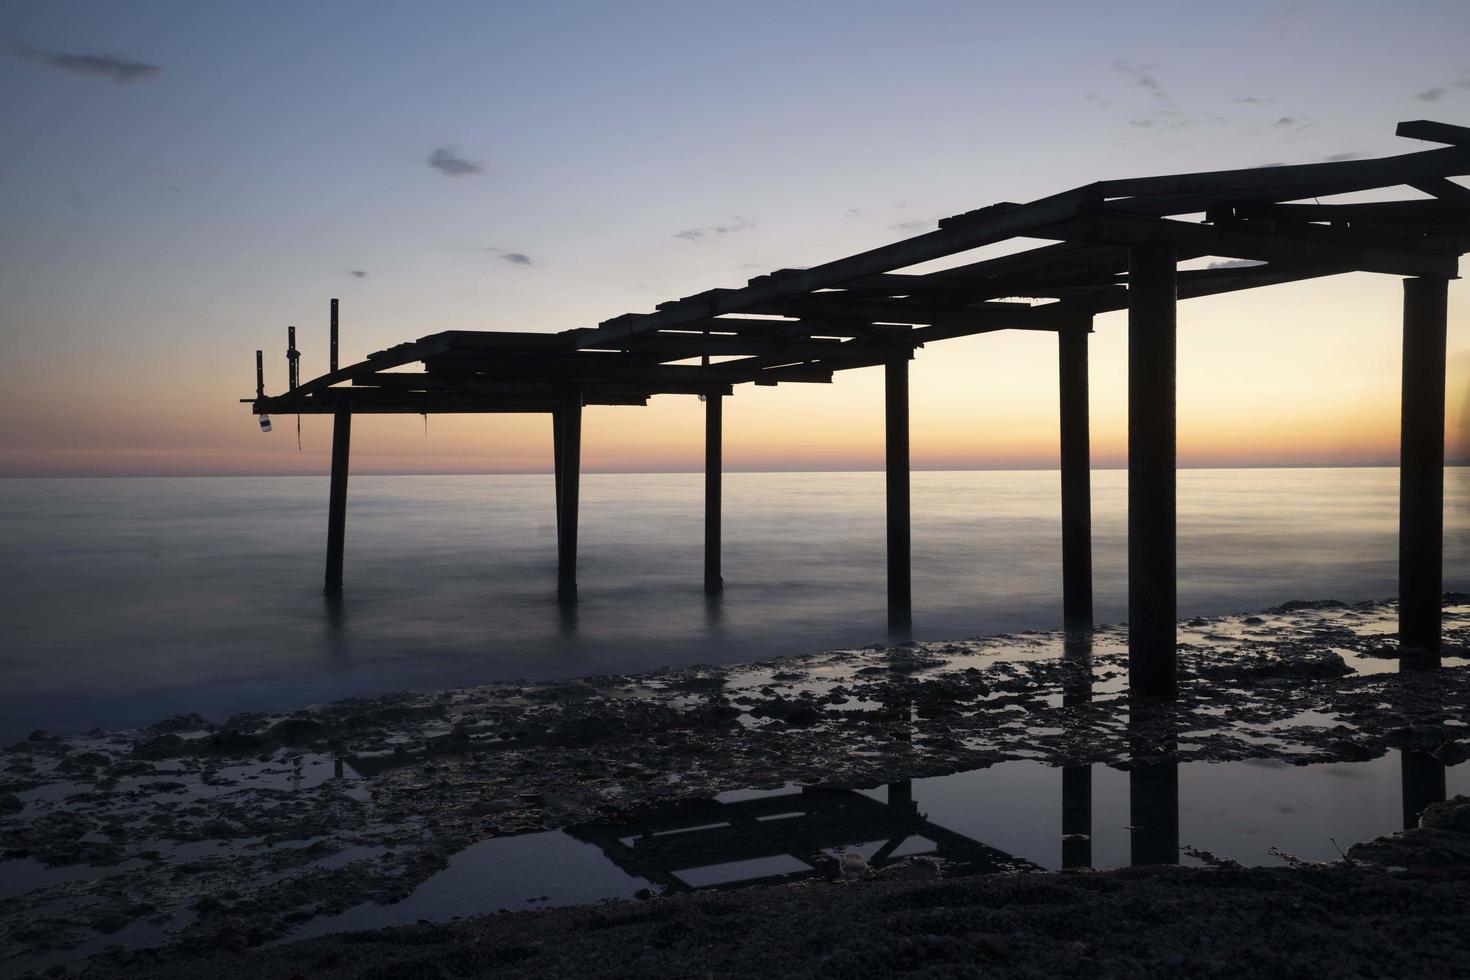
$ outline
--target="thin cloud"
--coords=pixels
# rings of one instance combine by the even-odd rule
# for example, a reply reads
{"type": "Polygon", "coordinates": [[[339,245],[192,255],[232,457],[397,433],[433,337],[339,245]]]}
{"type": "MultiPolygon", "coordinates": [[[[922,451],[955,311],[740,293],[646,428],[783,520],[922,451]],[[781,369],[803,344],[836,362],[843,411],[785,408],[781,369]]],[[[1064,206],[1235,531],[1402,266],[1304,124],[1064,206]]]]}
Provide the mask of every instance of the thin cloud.
{"type": "MultiPolygon", "coordinates": [[[[1192,121],[1186,117],[1171,94],[1154,73],[1152,65],[1140,65],[1121,60],[1114,63],[1114,69],[1126,76],[1147,93],[1153,104],[1151,114],[1157,123],[1167,128],[1176,130],[1190,126],[1192,121]]],[[[1142,128],[1152,128],[1153,123],[1138,119],[1130,124],[1142,128]]]]}
{"type": "Polygon", "coordinates": [[[111,55],[91,54],[78,54],[43,50],[17,41],[11,48],[11,55],[18,59],[42,64],[58,70],[80,75],[105,78],[119,85],[128,84],[154,76],[162,72],[161,66],[111,55]]]}
{"type": "Polygon", "coordinates": [[[527,254],[494,247],[488,247],[483,250],[496,255],[498,258],[511,264],[520,265],[533,265],[532,259],[527,254]]]}
{"type": "Polygon", "coordinates": [[[1232,104],[1249,105],[1266,104],[1271,101],[1253,96],[1231,99],[1232,104]]]}
{"type": "Polygon", "coordinates": [[[1226,260],[1211,262],[1206,268],[1210,270],[1225,269],[1250,268],[1266,265],[1267,263],[1255,260],[1237,259],[1226,260]]]}
{"type": "Polygon", "coordinates": [[[894,224],[889,226],[891,230],[902,231],[918,231],[923,230],[928,227],[930,223],[922,220],[915,219],[894,224]]]}
{"type": "Polygon", "coordinates": [[[1465,74],[1454,81],[1434,86],[1415,94],[1414,98],[1420,101],[1429,102],[1437,102],[1450,93],[1450,88],[1470,89],[1470,74],[1465,74]]]}
{"type": "Polygon", "coordinates": [[[349,274],[358,279],[362,279],[367,277],[368,273],[363,270],[350,270],[349,274]]]}
{"type": "Polygon", "coordinates": [[[752,227],[752,222],[742,217],[736,216],[732,224],[692,228],[686,229],[675,233],[673,237],[693,242],[697,242],[712,236],[732,234],[752,227]]]}
{"type": "Polygon", "coordinates": [[[1321,162],[1343,162],[1361,158],[1365,155],[1359,152],[1351,151],[1353,152],[1342,152],[1323,157],[1321,162]]]}
{"type": "Polygon", "coordinates": [[[456,177],[481,174],[485,169],[480,162],[470,160],[459,155],[456,147],[446,146],[434,149],[428,159],[428,165],[447,176],[456,177]]]}

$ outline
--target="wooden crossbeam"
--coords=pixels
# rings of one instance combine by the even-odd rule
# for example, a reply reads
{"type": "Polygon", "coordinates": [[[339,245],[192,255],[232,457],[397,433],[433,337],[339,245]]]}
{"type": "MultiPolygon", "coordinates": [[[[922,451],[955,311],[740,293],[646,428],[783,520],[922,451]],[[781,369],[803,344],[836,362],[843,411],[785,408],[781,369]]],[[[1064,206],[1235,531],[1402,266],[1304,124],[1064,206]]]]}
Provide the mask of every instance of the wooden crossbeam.
{"type": "Polygon", "coordinates": [[[1160,195],[1179,196],[1223,192],[1249,197],[1251,192],[1279,188],[1293,188],[1295,197],[1283,200],[1334,193],[1337,185],[1356,185],[1364,188],[1394,186],[1415,179],[1470,174],[1470,147],[1455,146],[1388,157],[1360,160],[1232,170],[1106,181],[1101,182],[1100,191],[1105,199],[1128,198],[1160,195]]]}
{"type": "Polygon", "coordinates": [[[1432,178],[1408,182],[1410,186],[1444,202],[1462,206],[1470,205],[1470,189],[1445,178],[1432,178]]]}
{"type": "Polygon", "coordinates": [[[832,338],[766,338],[753,334],[726,336],[706,336],[695,333],[660,333],[640,334],[620,342],[626,350],[655,355],[662,360],[678,360],[706,355],[717,356],[743,355],[805,359],[816,359],[831,356],[863,356],[866,346],[862,342],[832,338]]]}
{"type": "Polygon", "coordinates": [[[997,213],[951,224],[942,229],[783,276],[754,279],[744,290],[714,290],[681,300],[651,314],[626,315],[603,323],[593,334],[591,341],[608,341],[638,333],[680,326],[694,320],[728,313],[755,312],[765,304],[839,286],[848,281],[890,272],[1033,232],[1094,209],[1100,201],[1096,187],[1089,185],[997,213]]]}
{"type": "MultiPolygon", "coordinates": [[[[749,369],[735,367],[736,361],[707,366],[629,362],[617,354],[593,358],[584,353],[564,360],[543,359],[522,363],[474,354],[460,355],[442,355],[425,361],[430,372],[447,371],[454,373],[478,372],[490,377],[522,377],[532,370],[540,376],[565,381],[626,381],[655,390],[670,384],[737,384],[751,380],[749,369]]],[[[789,372],[782,380],[822,383],[830,381],[830,371],[811,371],[808,376],[799,371],[789,372]]]]}
{"type": "Polygon", "coordinates": [[[845,317],[854,321],[901,324],[965,324],[979,326],[1024,326],[1034,322],[1032,306],[1021,303],[993,303],[970,307],[955,305],[942,306],[902,300],[867,300],[845,299],[841,293],[824,293],[802,298],[773,302],[767,307],[758,308],[758,312],[784,312],[794,315],[834,318],[845,317]]]}
{"type": "Polygon", "coordinates": [[[1397,126],[1395,132],[1397,136],[1459,146],[1470,146],[1470,128],[1426,120],[1401,121],[1397,126]]]}
{"type": "Polygon", "coordinates": [[[1312,225],[1268,232],[1232,227],[1217,227],[1173,220],[1127,215],[1088,216],[1056,231],[1058,237],[1132,245],[1149,242],[1172,242],[1180,246],[1182,258],[1187,253],[1290,263],[1332,263],[1349,269],[1395,275],[1455,277],[1458,263],[1456,254],[1382,245],[1354,233],[1312,225]]]}
{"type": "MultiPolygon", "coordinates": [[[[513,378],[495,378],[473,373],[448,373],[395,372],[353,378],[353,388],[378,388],[394,391],[415,391],[477,393],[496,395],[559,395],[566,383],[549,380],[517,380],[513,378]]],[[[655,394],[677,394],[726,395],[733,393],[729,382],[688,380],[663,380],[651,385],[624,380],[583,380],[580,385],[589,396],[638,393],[645,397],[655,394]]]]}
{"type": "Polygon", "coordinates": [[[1264,203],[1246,205],[1233,209],[1238,217],[1253,218],[1276,218],[1307,222],[1365,222],[1378,224],[1419,225],[1435,226],[1429,230],[1442,231],[1441,225],[1456,225],[1470,231],[1470,190],[1448,181],[1443,182],[1449,186],[1455,188],[1465,196],[1462,202],[1443,200],[1421,200],[1340,204],[1264,203]]]}
{"type": "MultiPolygon", "coordinates": [[[[479,414],[552,412],[561,404],[560,397],[532,396],[501,396],[455,392],[392,392],[375,389],[333,389],[329,397],[314,396],[298,397],[295,393],[249,401],[255,414],[333,414],[340,399],[346,399],[353,414],[479,414]]],[[[616,394],[605,393],[588,398],[590,404],[645,406],[649,395],[645,393],[616,394]]]]}

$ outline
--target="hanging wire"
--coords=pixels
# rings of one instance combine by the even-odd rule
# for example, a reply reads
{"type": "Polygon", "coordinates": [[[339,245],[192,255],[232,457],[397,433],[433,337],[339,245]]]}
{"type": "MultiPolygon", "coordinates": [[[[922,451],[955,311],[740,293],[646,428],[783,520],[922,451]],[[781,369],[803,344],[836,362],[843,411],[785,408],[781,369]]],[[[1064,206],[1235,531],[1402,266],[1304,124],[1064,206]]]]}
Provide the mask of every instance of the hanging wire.
{"type": "Polygon", "coordinates": [[[298,444],[298,452],[302,451],[301,419],[299,414],[296,417],[296,432],[298,444]]]}
{"type": "Polygon", "coordinates": [[[421,414],[423,419],[424,433],[425,438],[427,438],[428,432],[428,422],[429,416],[426,412],[421,414]]]}

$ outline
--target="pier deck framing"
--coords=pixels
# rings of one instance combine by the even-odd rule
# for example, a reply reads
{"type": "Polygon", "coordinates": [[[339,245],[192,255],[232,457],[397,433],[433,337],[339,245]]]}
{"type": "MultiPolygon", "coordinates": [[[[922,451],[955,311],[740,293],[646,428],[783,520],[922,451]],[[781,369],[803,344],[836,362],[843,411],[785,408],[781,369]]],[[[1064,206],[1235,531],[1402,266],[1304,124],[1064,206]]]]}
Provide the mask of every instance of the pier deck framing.
{"type": "Polygon", "coordinates": [[[1102,181],[1022,204],[1006,202],[943,219],[933,231],[805,269],[781,269],[736,288],[713,289],[565,332],[444,330],[338,367],[337,302],[331,308],[330,371],[300,383],[294,326],[288,348],[289,390],[266,396],[258,351],[256,396],[246,400],[258,414],[331,414],[335,416],[327,576],[328,592],[342,589],[349,424],[352,414],[545,412],[555,418],[560,596],[575,598],[580,421],[583,407],[645,404],[654,395],[700,395],[706,400],[706,591],[723,587],[719,554],[720,457],[724,399],[743,384],[830,383],[839,371],[881,366],[885,369],[889,623],[899,633],[912,623],[909,511],[908,360],[928,343],[1002,330],[1041,330],[1059,335],[1064,618],[1069,629],[1088,627],[1092,616],[1086,338],[1096,314],[1129,311],[1130,682],[1135,695],[1169,697],[1175,692],[1175,337],[1177,301],[1363,270],[1405,278],[1400,597],[1405,664],[1439,662],[1446,286],[1470,244],[1470,189],[1449,178],[1470,175],[1470,128],[1418,120],[1398,125],[1398,135],[1442,145],[1386,158],[1102,181]],[[915,267],[1019,239],[1044,242],[931,271],[915,267]],[[1340,196],[1412,188],[1415,199],[1339,201],[1340,196]],[[1252,263],[1181,269],[1179,263],[1208,257],[1252,263]]]}

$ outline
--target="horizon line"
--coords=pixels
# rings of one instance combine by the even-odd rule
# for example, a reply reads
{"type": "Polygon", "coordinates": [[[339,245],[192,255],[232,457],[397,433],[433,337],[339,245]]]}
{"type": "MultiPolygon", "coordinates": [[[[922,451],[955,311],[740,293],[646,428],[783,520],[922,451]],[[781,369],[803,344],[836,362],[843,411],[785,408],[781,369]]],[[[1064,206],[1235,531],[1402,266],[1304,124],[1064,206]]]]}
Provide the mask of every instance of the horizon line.
{"type": "MultiPolygon", "coordinates": [[[[321,478],[329,475],[326,471],[313,472],[271,470],[258,472],[207,473],[203,472],[87,473],[28,473],[0,474],[0,480],[46,479],[156,479],[165,478],[198,479],[270,477],[321,478]]],[[[1398,462],[1380,461],[1376,462],[1328,462],[1201,464],[1176,466],[1176,471],[1199,470],[1298,469],[1398,469],[1398,462]]],[[[506,470],[367,470],[351,472],[350,476],[499,476],[554,475],[551,468],[506,470]]],[[[722,468],[724,474],[821,473],[883,473],[886,468],[875,466],[838,468],[722,468]]],[[[1044,466],[949,467],[939,466],[912,466],[910,472],[943,472],[966,473],[991,472],[1060,472],[1059,465],[1044,466]]],[[[582,475],[703,475],[704,469],[599,469],[582,469],[582,475]]],[[[1444,469],[1470,467],[1470,458],[1445,460],[1444,469]]],[[[1125,465],[1090,466],[1089,471],[1127,471],[1125,465]]]]}

